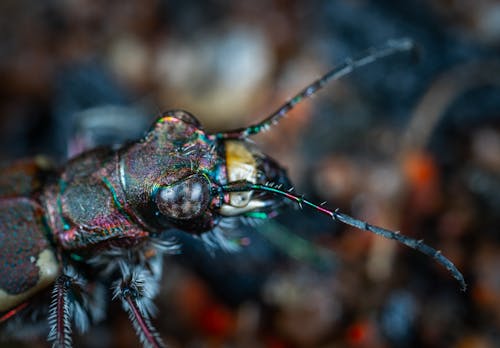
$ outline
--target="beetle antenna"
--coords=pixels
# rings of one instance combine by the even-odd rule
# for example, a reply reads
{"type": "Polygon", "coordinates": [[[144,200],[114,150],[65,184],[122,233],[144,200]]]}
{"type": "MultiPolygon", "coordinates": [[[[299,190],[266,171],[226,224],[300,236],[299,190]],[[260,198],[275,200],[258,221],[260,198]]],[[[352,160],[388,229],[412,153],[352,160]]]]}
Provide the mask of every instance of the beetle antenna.
{"type": "Polygon", "coordinates": [[[348,58],[341,64],[331,70],[318,79],[314,81],[280,107],[273,113],[262,121],[248,127],[215,134],[216,139],[243,139],[261,132],[268,129],[273,125],[278,123],[285,115],[299,103],[305,99],[310,97],[323,88],[328,82],[337,80],[349,74],[356,69],[374,62],[381,58],[390,56],[396,53],[412,50],[415,46],[412,40],[408,38],[402,38],[389,40],[382,46],[369,49],[367,52],[355,58],[348,58]]]}
{"type": "Polygon", "coordinates": [[[308,206],[336,220],[361,230],[368,231],[389,239],[395,240],[407,246],[433,258],[437,262],[447,269],[451,274],[460,284],[461,290],[465,291],[467,286],[462,274],[450,260],[441,253],[441,251],[435,249],[424,243],[423,240],[417,240],[403,235],[399,232],[385,229],[354,218],[346,214],[342,213],[337,209],[333,211],[326,208],[321,205],[316,204],[300,196],[278,188],[260,184],[256,184],[246,181],[238,181],[223,186],[221,191],[228,192],[244,192],[252,190],[271,193],[283,197],[296,203],[301,207],[308,206]]]}

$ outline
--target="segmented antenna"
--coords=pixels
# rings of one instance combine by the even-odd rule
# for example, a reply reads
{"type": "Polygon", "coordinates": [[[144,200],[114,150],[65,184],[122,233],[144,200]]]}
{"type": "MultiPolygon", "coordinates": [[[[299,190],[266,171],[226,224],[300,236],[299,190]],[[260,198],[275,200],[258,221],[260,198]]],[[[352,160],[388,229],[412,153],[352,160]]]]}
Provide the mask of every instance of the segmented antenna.
{"type": "Polygon", "coordinates": [[[301,91],[264,120],[254,125],[248,127],[215,134],[216,139],[243,139],[259,133],[264,130],[268,129],[279,121],[296,105],[306,98],[310,97],[325,86],[328,82],[337,80],[350,73],[354,70],[365,65],[372,63],[381,58],[389,56],[399,52],[411,51],[414,47],[413,40],[406,38],[397,39],[389,40],[382,46],[374,48],[356,58],[348,58],[341,64],[310,84],[301,91]]]}
{"type": "Polygon", "coordinates": [[[385,229],[354,218],[338,211],[338,209],[334,211],[325,208],[321,205],[317,205],[302,197],[275,187],[259,184],[255,184],[245,181],[238,181],[222,186],[222,192],[243,192],[253,190],[267,192],[286,198],[297,203],[301,209],[304,204],[324,214],[329,216],[333,219],[362,230],[368,231],[386,238],[395,240],[405,245],[433,258],[437,262],[446,268],[451,274],[460,284],[461,290],[465,291],[467,287],[463,275],[449,259],[442,255],[441,251],[434,249],[423,242],[423,240],[417,240],[403,235],[398,232],[385,229]]]}

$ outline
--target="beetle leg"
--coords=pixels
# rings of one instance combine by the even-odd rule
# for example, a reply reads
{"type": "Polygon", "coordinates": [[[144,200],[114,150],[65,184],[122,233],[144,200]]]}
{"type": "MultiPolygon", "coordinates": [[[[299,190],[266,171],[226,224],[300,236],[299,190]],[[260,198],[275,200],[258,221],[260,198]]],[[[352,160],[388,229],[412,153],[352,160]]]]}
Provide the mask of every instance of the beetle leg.
{"type": "Polygon", "coordinates": [[[88,300],[86,292],[83,288],[85,284],[82,278],[70,267],[66,267],[63,274],[58,277],[53,287],[52,298],[49,310],[49,320],[50,331],[48,337],[48,341],[53,343],[53,347],[64,348],[72,346],[72,328],[71,323],[74,318],[78,331],[83,332],[87,329],[89,322],[87,311],[85,309],[85,305],[88,300]]]}
{"type": "Polygon", "coordinates": [[[71,283],[71,278],[63,274],[56,279],[52,294],[52,300],[49,312],[49,318],[50,332],[47,340],[53,342],[53,347],[71,347],[72,340],[71,337],[71,321],[72,317],[70,299],[68,295],[71,283]]]}
{"type": "Polygon", "coordinates": [[[155,308],[151,298],[154,296],[154,290],[150,286],[155,283],[153,275],[143,267],[138,266],[132,269],[124,263],[120,263],[120,267],[122,272],[122,278],[114,283],[114,292],[113,299],[120,298],[124,309],[128,314],[129,318],[132,323],[135,330],[144,347],[160,348],[165,346],[151,322],[151,318],[155,311],[155,308]]]}

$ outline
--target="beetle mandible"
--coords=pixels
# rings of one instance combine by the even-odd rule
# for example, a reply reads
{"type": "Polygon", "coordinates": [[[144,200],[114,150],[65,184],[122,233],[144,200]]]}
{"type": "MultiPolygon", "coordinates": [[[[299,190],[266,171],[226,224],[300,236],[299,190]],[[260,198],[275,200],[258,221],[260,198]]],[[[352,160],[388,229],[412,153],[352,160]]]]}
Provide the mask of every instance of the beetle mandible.
{"type": "Polygon", "coordinates": [[[144,138],[116,149],[107,147],[87,151],[71,160],[59,170],[52,169],[39,159],[20,162],[4,169],[0,181],[0,324],[30,310],[34,300],[52,290],[48,316],[50,330],[48,338],[56,347],[71,347],[72,323],[83,333],[89,324],[103,318],[103,293],[111,286],[113,297],[121,301],[143,345],[147,347],[162,347],[163,343],[151,322],[154,307],[151,300],[157,295],[162,266],[162,255],[173,250],[174,246],[160,238],[163,232],[174,228],[195,235],[221,238],[221,224],[230,217],[267,218],[273,217],[285,201],[293,201],[301,207],[308,206],[340,222],[395,240],[430,256],[449,270],[465,291],[465,280],[451,261],[438,251],[422,242],[353,218],[336,210],[327,209],[291,192],[291,185],[283,168],[248,142],[247,138],[268,129],[282,118],[298,103],[314,94],[328,82],[338,79],[359,67],[396,53],[412,50],[414,44],[408,39],[393,40],[354,59],[349,59],[309,85],[264,120],[252,126],[220,133],[207,134],[196,118],[187,112],[179,110],[169,111],[159,117],[144,138]]]}

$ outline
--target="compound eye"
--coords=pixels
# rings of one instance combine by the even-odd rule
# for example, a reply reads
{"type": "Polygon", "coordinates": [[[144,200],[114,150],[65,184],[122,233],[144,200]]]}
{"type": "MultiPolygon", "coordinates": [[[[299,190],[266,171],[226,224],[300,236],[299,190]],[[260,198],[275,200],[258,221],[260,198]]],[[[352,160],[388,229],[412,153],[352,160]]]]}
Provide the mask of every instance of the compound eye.
{"type": "Polygon", "coordinates": [[[156,191],[154,198],[155,202],[160,213],[167,217],[177,219],[191,219],[201,215],[206,211],[211,200],[210,188],[211,186],[209,180],[204,176],[195,174],[170,185],[162,186],[156,191]]]}
{"type": "Polygon", "coordinates": [[[201,124],[197,118],[195,116],[188,112],[183,110],[172,110],[166,112],[162,115],[163,117],[168,116],[170,116],[178,119],[197,128],[201,128],[201,124]]]}

